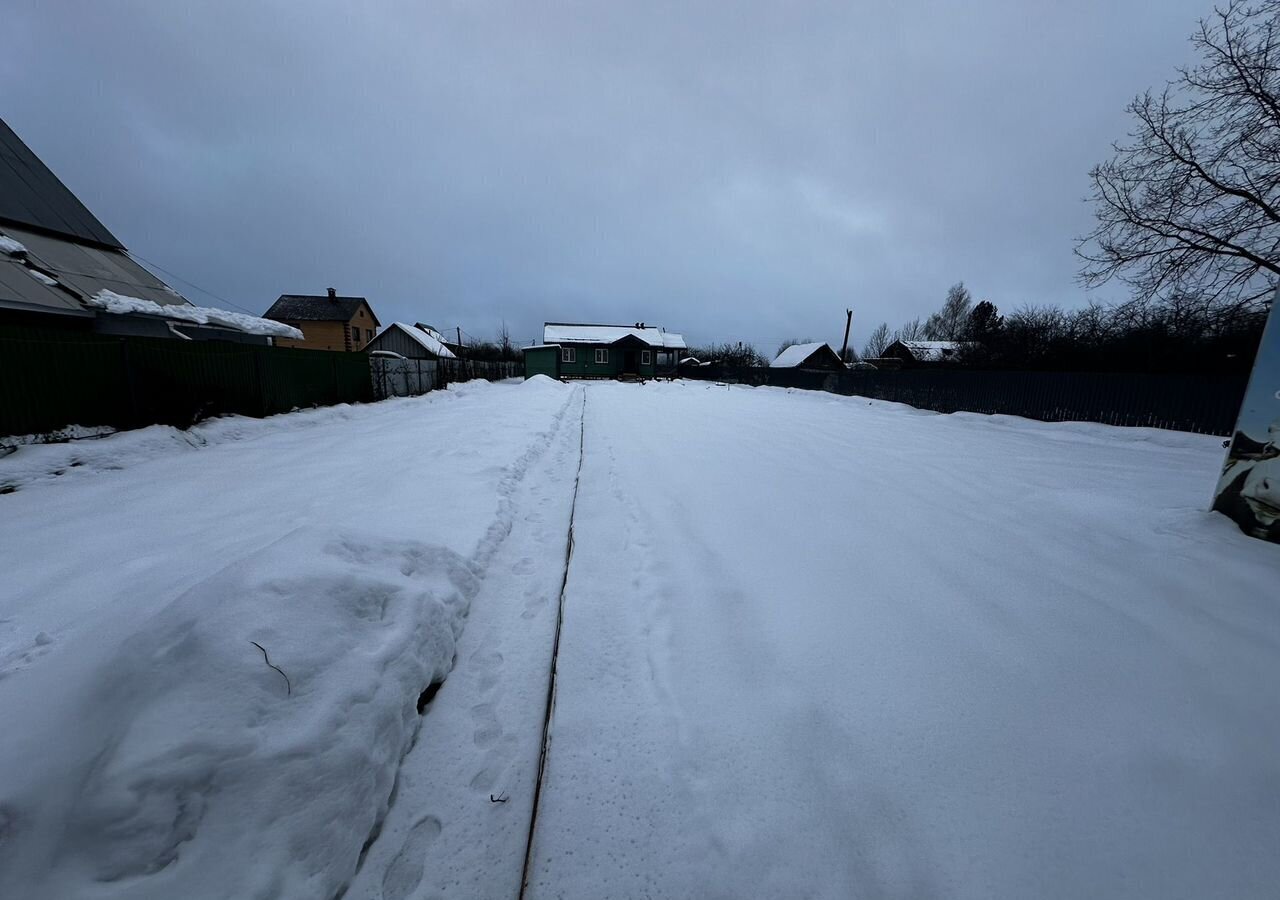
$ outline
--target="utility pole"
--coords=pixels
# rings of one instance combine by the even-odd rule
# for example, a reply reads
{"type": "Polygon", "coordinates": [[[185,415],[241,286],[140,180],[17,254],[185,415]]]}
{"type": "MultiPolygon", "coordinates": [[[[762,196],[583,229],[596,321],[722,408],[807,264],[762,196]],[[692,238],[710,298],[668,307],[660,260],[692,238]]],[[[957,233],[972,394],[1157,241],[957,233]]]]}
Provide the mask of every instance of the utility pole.
{"type": "Polygon", "coordinates": [[[840,358],[842,362],[847,362],[846,356],[851,325],[852,309],[846,309],[846,325],[840,358]]]}

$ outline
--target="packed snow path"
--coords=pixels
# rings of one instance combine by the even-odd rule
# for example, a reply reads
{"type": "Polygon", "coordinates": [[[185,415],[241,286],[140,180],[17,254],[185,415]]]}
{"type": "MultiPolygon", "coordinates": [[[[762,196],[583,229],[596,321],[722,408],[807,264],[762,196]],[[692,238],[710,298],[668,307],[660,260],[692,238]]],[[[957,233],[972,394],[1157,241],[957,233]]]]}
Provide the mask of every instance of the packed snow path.
{"type": "Polygon", "coordinates": [[[566,575],[556,703],[525,895],[532,897],[1270,896],[1280,877],[1280,706],[1273,693],[1280,680],[1279,552],[1203,511],[1223,454],[1217,439],[1162,432],[935,413],[823,394],[690,383],[565,386],[539,379],[520,385],[470,385],[412,400],[142,432],[52,447],[25,447],[0,462],[0,538],[7,573],[0,600],[0,897],[516,898],[535,788],[559,586],[566,575]],[[577,466],[574,555],[565,573],[566,542],[577,466]],[[448,676],[420,717],[418,692],[448,676]]]}

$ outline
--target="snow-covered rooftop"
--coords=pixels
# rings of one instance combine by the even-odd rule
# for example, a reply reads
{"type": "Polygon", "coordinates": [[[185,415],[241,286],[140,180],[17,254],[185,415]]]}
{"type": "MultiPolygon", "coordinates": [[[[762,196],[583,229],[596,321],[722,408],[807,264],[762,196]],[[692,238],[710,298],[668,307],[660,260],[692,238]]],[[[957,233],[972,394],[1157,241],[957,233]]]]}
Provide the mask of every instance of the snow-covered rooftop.
{"type": "Polygon", "coordinates": [[[770,363],[770,367],[786,368],[795,367],[802,363],[815,352],[824,346],[830,346],[825,342],[812,342],[814,343],[795,344],[785,349],[770,363]]]}
{"type": "Polygon", "coordinates": [[[439,358],[456,359],[456,355],[435,336],[423,329],[401,322],[394,322],[390,327],[399,329],[429,352],[439,358]]]}
{"type": "Polygon", "coordinates": [[[195,324],[229,328],[247,333],[302,340],[303,333],[292,326],[250,315],[220,309],[182,304],[159,304],[152,301],[120,294],[104,289],[85,301],[87,306],[112,314],[123,315],[144,315],[188,322],[195,324]]]}
{"type": "Polygon", "coordinates": [[[951,357],[970,345],[966,342],[958,341],[905,341],[898,341],[917,361],[926,362],[937,362],[951,357]]]}
{"type": "Polygon", "coordinates": [[[571,343],[610,344],[629,336],[637,338],[652,347],[667,349],[687,349],[683,335],[650,326],[643,327],[631,326],[554,323],[546,323],[544,327],[544,343],[571,343]]]}

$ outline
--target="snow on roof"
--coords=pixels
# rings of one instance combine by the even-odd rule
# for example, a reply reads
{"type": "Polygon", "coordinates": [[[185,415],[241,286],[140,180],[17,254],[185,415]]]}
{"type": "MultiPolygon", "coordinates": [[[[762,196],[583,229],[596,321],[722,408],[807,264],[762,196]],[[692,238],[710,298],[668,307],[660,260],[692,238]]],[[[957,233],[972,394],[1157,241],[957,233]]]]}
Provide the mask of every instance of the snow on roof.
{"type": "Polygon", "coordinates": [[[196,324],[230,328],[247,333],[302,340],[303,334],[298,329],[273,321],[246,314],[227,311],[221,309],[182,304],[159,304],[152,301],[119,294],[103,288],[95,295],[85,301],[87,305],[111,314],[124,315],[133,314],[155,316],[171,320],[179,320],[196,324]]]}
{"type": "Polygon", "coordinates": [[[970,345],[966,342],[958,341],[911,341],[898,341],[917,361],[926,362],[936,362],[950,357],[970,345]]]}
{"type": "Polygon", "coordinates": [[[519,348],[523,351],[547,349],[553,349],[560,350],[560,344],[539,344],[537,345],[532,345],[519,348]]]}
{"type": "Polygon", "coordinates": [[[430,325],[419,323],[415,323],[415,327],[419,329],[443,344],[447,345],[450,343],[440,331],[430,325]]]}
{"type": "Polygon", "coordinates": [[[424,330],[402,322],[393,322],[390,327],[398,328],[413,340],[438,358],[455,359],[455,354],[436,337],[424,330]]]}
{"type": "Polygon", "coordinates": [[[559,323],[546,323],[544,327],[544,344],[563,343],[611,344],[629,336],[636,338],[652,347],[667,349],[686,349],[686,342],[681,334],[666,331],[658,327],[647,326],[642,328],[634,326],[580,324],[559,323]]]}
{"type": "Polygon", "coordinates": [[[15,256],[26,253],[27,249],[23,244],[16,240],[3,234],[0,234],[0,252],[13,256],[15,256]]]}
{"type": "Polygon", "coordinates": [[[797,367],[816,351],[825,346],[830,346],[825,342],[814,342],[803,344],[796,344],[786,348],[770,363],[770,367],[797,367]]]}

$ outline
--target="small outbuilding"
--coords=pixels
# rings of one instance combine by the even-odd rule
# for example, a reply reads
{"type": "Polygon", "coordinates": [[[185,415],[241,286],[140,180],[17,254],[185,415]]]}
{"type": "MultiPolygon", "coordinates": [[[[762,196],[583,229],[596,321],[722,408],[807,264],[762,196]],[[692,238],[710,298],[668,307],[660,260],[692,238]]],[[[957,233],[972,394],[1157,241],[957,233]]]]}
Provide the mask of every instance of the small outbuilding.
{"type": "Polygon", "coordinates": [[[826,371],[845,371],[845,366],[837,354],[827,342],[814,342],[816,343],[794,344],[784,349],[770,364],[770,368],[789,368],[826,371]]]}
{"type": "Polygon", "coordinates": [[[524,369],[526,379],[540,374],[555,379],[560,379],[560,359],[561,347],[557,344],[543,344],[521,348],[524,359],[524,369]]]}
{"type": "Polygon", "coordinates": [[[381,331],[365,348],[369,351],[390,351],[408,359],[456,359],[455,353],[435,335],[419,327],[401,322],[394,322],[381,331]]]}

